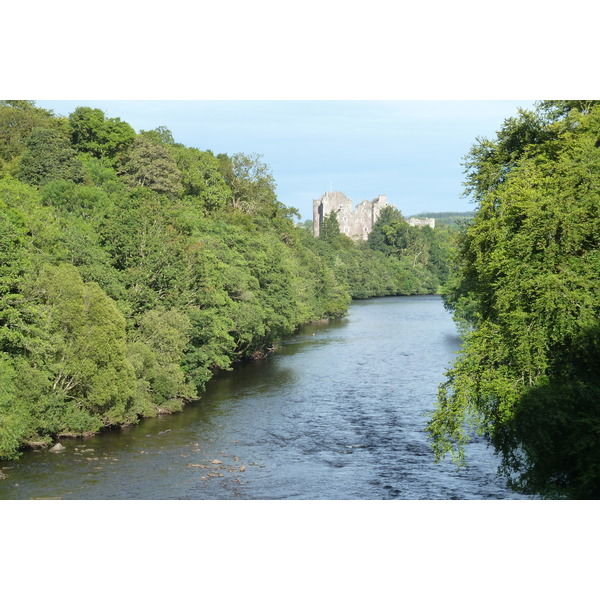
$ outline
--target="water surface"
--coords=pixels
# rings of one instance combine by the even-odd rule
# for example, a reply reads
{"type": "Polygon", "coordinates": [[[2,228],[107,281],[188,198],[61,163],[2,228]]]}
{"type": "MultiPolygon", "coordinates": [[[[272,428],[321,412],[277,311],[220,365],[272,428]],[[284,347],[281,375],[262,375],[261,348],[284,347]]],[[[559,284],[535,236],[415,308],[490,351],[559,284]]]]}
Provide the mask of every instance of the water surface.
{"type": "Polygon", "coordinates": [[[30,450],[15,463],[1,462],[0,498],[129,499],[515,499],[524,497],[509,491],[496,475],[497,459],[483,441],[470,444],[467,453],[470,469],[457,472],[449,460],[436,465],[424,428],[435,401],[438,385],[461,343],[454,324],[438,296],[369,299],[353,303],[348,317],[326,325],[309,325],[284,342],[277,353],[264,361],[248,362],[211,380],[203,397],[180,413],[146,420],[134,427],[84,439],[60,440],[67,450],[57,454],[30,450]]]}

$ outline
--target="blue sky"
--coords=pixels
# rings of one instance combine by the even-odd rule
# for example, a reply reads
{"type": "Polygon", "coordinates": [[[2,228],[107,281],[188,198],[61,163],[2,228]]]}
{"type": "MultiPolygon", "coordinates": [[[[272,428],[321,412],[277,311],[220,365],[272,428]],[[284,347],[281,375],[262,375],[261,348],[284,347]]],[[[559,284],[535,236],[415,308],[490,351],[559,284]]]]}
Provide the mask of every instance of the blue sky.
{"type": "Polygon", "coordinates": [[[118,117],[127,122],[137,131],[151,129],[162,125],[170,129],[177,142],[217,153],[258,153],[271,168],[276,181],[279,201],[299,209],[303,219],[312,219],[312,201],[331,188],[342,191],[356,203],[383,194],[406,216],[425,211],[467,211],[474,206],[462,196],[464,176],[461,161],[479,136],[493,137],[505,119],[515,115],[518,107],[533,108],[533,101],[487,100],[404,100],[400,101],[316,100],[251,100],[113,101],[107,100],[39,101],[35,104],[66,116],[78,106],[101,108],[108,117],[118,117]]]}

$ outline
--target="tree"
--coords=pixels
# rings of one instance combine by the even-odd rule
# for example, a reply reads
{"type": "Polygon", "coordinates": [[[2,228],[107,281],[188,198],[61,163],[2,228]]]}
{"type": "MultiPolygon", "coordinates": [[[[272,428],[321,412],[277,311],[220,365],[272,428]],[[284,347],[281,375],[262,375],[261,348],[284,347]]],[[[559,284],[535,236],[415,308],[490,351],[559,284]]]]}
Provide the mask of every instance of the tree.
{"type": "MultiPolygon", "coordinates": [[[[125,319],[115,304],[95,282],[84,283],[75,267],[67,265],[45,267],[33,287],[34,292],[46,308],[48,329],[54,343],[45,349],[43,357],[46,366],[53,375],[52,392],[69,403],[68,415],[72,417],[99,416],[104,425],[126,422],[136,416],[130,412],[135,400],[136,391],[134,370],[126,355],[125,319]]],[[[65,427],[76,429],[75,420],[66,420],[65,427]]],[[[86,426],[91,419],[85,419],[86,426]]]]}
{"type": "Polygon", "coordinates": [[[136,138],[127,154],[123,159],[119,171],[126,183],[131,187],[145,187],[165,195],[173,199],[181,195],[183,191],[182,176],[173,157],[164,145],[146,136],[141,135],[136,138]]]}
{"type": "Polygon", "coordinates": [[[175,408],[181,408],[184,399],[196,397],[196,390],[188,384],[180,365],[183,353],[189,341],[191,330],[191,323],[187,315],[175,309],[167,310],[160,309],[148,311],[141,315],[138,321],[138,328],[134,333],[132,342],[128,346],[128,358],[133,365],[138,379],[138,385],[142,380],[152,402],[159,405],[170,405],[175,408]]]}
{"type": "Polygon", "coordinates": [[[143,135],[159,143],[167,145],[171,145],[175,143],[172,133],[166,126],[160,126],[154,129],[146,131],[141,129],[140,135],[143,135]]]}
{"type": "Polygon", "coordinates": [[[130,147],[136,136],[135,132],[131,126],[117,118],[107,118],[102,110],[85,107],[79,107],[69,115],[69,122],[72,146],[78,151],[99,159],[109,164],[113,164],[115,158],[130,147]]]}
{"type": "Polygon", "coordinates": [[[249,154],[237,153],[230,158],[225,155],[219,155],[221,172],[232,192],[231,201],[233,208],[252,214],[272,209],[276,202],[275,181],[270,168],[261,160],[262,156],[258,154],[249,154]]]}
{"type": "Polygon", "coordinates": [[[24,313],[24,299],[21,293],[21,282],[26,270],[28,260],[26,244],[27,230],[24,217],[16,211],[10,208],[0,198],[0,352],[18,353],[22,352],[25,344],[24,337],[27,326],[27,319],[24,313]]]}
{"type": "Polygon", "coordinates": [[[339,239],[341,235],[339,224],[336,211],[332,210],[327,216],[324,216],[320,229],[319,235],[320,239],[329,244],[335,244],[339,239]]]}
{"type": "Polygon", "coordinates": [[[11,172],[16,159],[26,151],[26,142],[36,127],[57,128],[58,126],[52,112],[44,109],[37,108],[33,102],[27,101],[8,100],[0,102],[0,173],[4,170],[11,172]]]}
{"type": "Polygon", "coordinates": [[[173,145],[170,150],[174,157],[178,168],[182,174],[183,194],[189,198],[192,202],[210,212],[223,208],[231,199],[232,193],[219,169],[220,161],[210,152],[203,152],[195,148],[188,148],[181,145],[173,145]]]}
{"type": "Polygon", "coordinates": [[[402,222],[404,219],[400,211],[396,208],[392,206],[386,206],[380,213],[378,218],[374,225],[372,230],[369,234],[368,239],[369,246],[374,250],[389,254],[389,244],[383,230],[385,226],[389,225],[394,222],[402,222]]]}
{"type": "Polygon", "coordinates": [[[517,117],[512,117],[505,120],[495,140],[491,141],[486,138],[477,138],[477,142],[466,157],[464,163],[466,178],[464,195],[468,196],[472,194],[475,200],[479,201],[504,181],[511,170],[518,162],[520,158],[526,156],[528,152],[537,152],[544,147],[548,153],[552,143],[557,137],[557,130],[550,126],[544,115],[539,111],[534,112],[527,110],[519,109],[517,117]]]}
{"type": "Polygon", "coordinates": [[[69,116],[69,124],[71,132],[71,142],[73,146],[77,151],[86,153],[99,158],[102,154],[100,139],[105,120],[105,113],[100,109],[93,109],[89,107],[78,107],[69,116]]]}
{"type": "Polygon", "coordinates": [[[44,128],[35,128],[26,143],[27,150],[22,157],[19,168],[19,178],[23,181],[39,186],[55,179],[64,179],[82,183],[85,173],[81,162],[65,137],[55,130],[44,128]]]}
{"type": "MultiPolygon", "coordinates": [[[[440,389],[437,408],[428,425],[437,457],[449,452],[462,462],[472,425],[490,441],[501,456],[503,470],[512,486],[528,493],[575,498],[598,497],[600,474],[598,467],[598,390],[593,368],[600,311],[600,150],[595,142],[600,134],[600,108],[592,106],[587,114],[571,110],[566,118],[548,123],[519,156],[507,155],[503,176],[486,189],[478,188],[479,208],[473,222],[462,232],[446,301],[465,325],[463,349],[440,389]]],[[[480,168],[486,174],[490,163],[482,157],[480,168]]],[[[475,162],[473,182],[480,180],[475,162]]]]}

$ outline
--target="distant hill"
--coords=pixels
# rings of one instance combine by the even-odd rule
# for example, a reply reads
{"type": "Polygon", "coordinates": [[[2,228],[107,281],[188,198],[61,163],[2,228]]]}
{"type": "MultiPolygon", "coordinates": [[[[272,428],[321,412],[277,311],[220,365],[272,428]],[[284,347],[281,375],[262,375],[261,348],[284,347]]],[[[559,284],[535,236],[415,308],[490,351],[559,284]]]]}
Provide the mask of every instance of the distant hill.
{"type": "Polygon", "coordinates": [[[445,224],[451,226],[456,226],[461,222],[468,222],[472,220],[475,215],[474,211],[470,211],[466,212],[424,212],[410,216],[417,218],[436,218],[436,224],[445,224]]]}

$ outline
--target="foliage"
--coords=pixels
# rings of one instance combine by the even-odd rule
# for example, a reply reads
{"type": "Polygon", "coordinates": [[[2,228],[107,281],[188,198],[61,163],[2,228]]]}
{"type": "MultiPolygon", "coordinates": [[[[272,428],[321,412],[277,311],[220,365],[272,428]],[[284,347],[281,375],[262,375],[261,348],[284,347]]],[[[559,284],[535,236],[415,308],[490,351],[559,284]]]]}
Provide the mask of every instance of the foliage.
{"type": "Polygon", "coordinates": [[[463,350],[440,390],[438,406],[430,421],[429,430],[438,459],[448,451],[461,462],[471,426],[475,426],[492,443],[502,458],[502,468],[515,489],[551,497],[587,498],[599,496],[598,441],[598,382],[594,373],[600,305],[600,150],[597,143],[600,133],[600,107],[593,105],[585,114],[573,108],[566,114],[559,105],[559,120],[548,119],[550,104],[544,103],[536,114],[521,112],[518,117],[506,121],[495,142],[479,141],[468,158],[468,185],[480,203],[473,223],[461,232],[445,299],[465,328],[463,350]]]}
{"type": "Polygon", "coordinates": [[[119,171],[126,183],[132,188],[142,186],[167,196],[172,199],[180,195],[183,190],[182,176],[173,157],[164,145],[148,136],[141,135],[136,137],[130,149],[122,159],[119,171]]]}
{"type": "Polygon", "coordinates": [[[79,107],[69,115],[69,123],[71,135],[71,143],[77,151],[99,159],[108,164],[112,164],[117,156],[127,150],[133,142],[136,136],[135,132],[131,126],[117,118],[106,118],[103,110],[86,107],[79,107]]]}
{"type": "Polygon", "coordinates": [[[81,182],[84,178],[84,172],[82,164],[75,151],[69,144],[68,139],[54,129],[42,128],[35,128],[26,143],[27,149],[20,161],[18,175],[21,180],[39,186],[56,179],[63,179],[81,182]]]}
{"type": "Polygon", "coordinates": [[[26,142],[35,128],[51,128],[59,126],[51,111],[38,108],[31,101],[0,101],[0,176],[3,171],[13,174],[16,169],[16,160],[26,151],[26,142]]]}
{"type": "Polygon", "coordinates": [[[167,127],[163,126],[159,126],[154,129],[146,131],[141,129],[140,134],[150,138],[159,143],[171,145],[175,143],[172,133],[167,127]]]}
{"type": "Polygon", "coordinates": [[[221,172],[232,193],[230,202],[232,207],[250,214],[257,214],[267,209],[276,202],[275,182],[269,167],[261,161],[262,156],[258,154],[247,155],[242,153],[237,153],[230,157],[223,155],[219,155],[221,172]]]}
{"type": "Polygon", "coordinates": [[[329,244],[333,244],[338,246],[342,244],[344,239],[341,234],[336,212],[332,210],[329,215],[325,216],[322,223],[319,234],[321,240],[329,244]]]}
{"type": "Polygon", "coordinates": [[[300,214],[278,201],[272,172],[257,154],[218,155],[177,144],[166,126],[136,134],[130,126],[118,119],[107,119],[102,110],[80,106],[66,120],[25,101],[0,102],[0,276],[0,458],[14,458],[24,446],[50,442],[62,435],[79,435],[136,422],[138,418],[178,409],[201,394],[207,381],[220,369],[231,369],[236,362],[265,357],[281,339],[306,322],[344,316],[352,297],[435,291],[439,281],[432,267],[437,234],[424,238],[431,252],[426,266],[409,255],[398,256],[389,240],[380,251],[341,235],[332,218],[322,239],[315,239],[309,230],[294,225],[300,214]]]}
{"type": "Polygon", "coordinates": [[[196,390],[188,383],[179,362],[189,339],[191,324],[189,317],[176,309],[146,311],[139,319],[138,328],[132,336],[132,341],[128,346],[128,358],[134,368],[138,381],[138,387],[143,389],[149,400],[153,399],[156,404],[180,409],[184,399],[196,397],[196,390]]]}
{"type": "Polygon", "coordinates": [[[203,152],[195,148],[189,148],[179,144],[174,144],[170,150],[182,175],[183,193],[193,204],[209,212],[224,208],[231,199],[232,193],[220,171],[221,162],[209,151],[203,152]]]}

